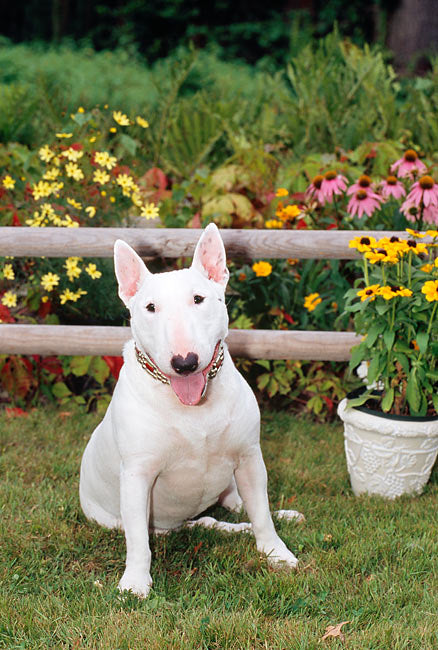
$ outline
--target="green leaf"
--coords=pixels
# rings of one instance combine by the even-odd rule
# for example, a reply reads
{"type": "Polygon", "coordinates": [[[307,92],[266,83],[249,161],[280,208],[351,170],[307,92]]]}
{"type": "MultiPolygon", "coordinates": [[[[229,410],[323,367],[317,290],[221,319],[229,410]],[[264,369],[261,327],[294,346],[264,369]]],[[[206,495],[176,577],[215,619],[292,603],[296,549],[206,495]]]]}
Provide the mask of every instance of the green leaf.
{"type": "Polygon", "coordinates": [[[379,372],[380,360],[380,355],[376,354],[372,359],[369,366],[367,376],[367,383],[370,384],[374,383],[378,377],[379,372]]]}
{"type": "Polygon", "coordinates": [[[70,390],[66,385],[64,382],[58,382],[53,385],[52,392],[55,397],[60,398],[60,399],[71,395],[72,394],[70,390]]]}
{"type": "Polygon", "coordinates": [[[388,351],[390,351],[392,348],[394,342],[395,336],[395,332],[390,330],[386,330],[383,335],[383,339],[388,351]]]}
{"type": "Polygon", "coordinates": [[[259,365],[269,372],[271,369],[269,360],[257,360],[256,359],[255,364],[259,365]]]}
{"type": "Polygon", "coordinates": [[[426,353],[429,340],[429,334],[426,332],[418,332],[416,336],[416,340],[421,354],[425,354],[426,353]]]}
{"type": "Polygon", "coordinates": [[[365,391],[359,396],[354,398],[348,399],[348,408],[354,408],[354,407],[363,405],[369,398],[373,392],[372,389],[370,389],[365,391]]]}
{"type": "Polygon", "coordinates": [[[365,343],[368,348],[371,348],[374,344],[378,337],[383,331],[385,327],[385,323],[374,323],[370,328],[365,339],[365,343]]]}
{"type": "Polygon", "coordinates": [[[257,378],[257,385],[259,389],[260,390],[264,390],[268,384],[272,376],[268,373],[266,373],[261,375],[257,378]]]}
{"type": "Polygon", "coordinates": [[[386,391],[381,403],[382,411],[387,412],[391,409],[394,399],[394,388],[391,388],[387,391],[386,391]]]}
{"type": "Polygon", "coordinates": [[[408,379],[406,393],[407,400],[410,408],[411,412],[418,413],[420,408],[421,400],[416,371],[416,368],[412,369],[408,379]]]}
{"type": "Polygon", "coordinates": [[[369,350],[362,343],[355,346],[351,349],[351,356],[350,360],[349,365],[350,370],[352,370],[358,366],[365,358],[369,354],[369,350]]]}
{"type": "Polygon", "coordinates": [[[89,373],[98,383],[103,384],[108,377],[110,372],[109,367],[101,357],[93,357],[90,364],[89,369],[89,373]]]}
{"type": "Polygon", "coordinates": [[[92,358],[91,356],[76,356],[71,359],[70,364],[70,372],[79,377],[85,375],[89,370],[90,363],[92,358]]]}

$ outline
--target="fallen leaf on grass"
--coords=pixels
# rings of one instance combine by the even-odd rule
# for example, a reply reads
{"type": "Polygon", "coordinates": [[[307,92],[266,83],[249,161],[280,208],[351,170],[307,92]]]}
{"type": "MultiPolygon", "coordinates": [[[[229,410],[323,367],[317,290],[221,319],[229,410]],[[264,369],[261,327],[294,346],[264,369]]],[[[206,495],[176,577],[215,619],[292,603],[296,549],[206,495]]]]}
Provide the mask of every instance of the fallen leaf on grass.
{"type": "Polygon", "coordinates": [[[27,412],[22,409],[18,407],[6,407],[5,410],[6,416],[10,418],[13,417],[26,417],[28,416],[28,412],[27,412]]]}
{"type": "Polygon", "coordinates": [[[351,621],[345,621],[335,625],[331,625],[327,626],[326,631],[321,640],[325,640],[329,638],[338,638],[342,641],[344,641],[345,637],[341,630],[342,626],[343,626],[351,621]]]}

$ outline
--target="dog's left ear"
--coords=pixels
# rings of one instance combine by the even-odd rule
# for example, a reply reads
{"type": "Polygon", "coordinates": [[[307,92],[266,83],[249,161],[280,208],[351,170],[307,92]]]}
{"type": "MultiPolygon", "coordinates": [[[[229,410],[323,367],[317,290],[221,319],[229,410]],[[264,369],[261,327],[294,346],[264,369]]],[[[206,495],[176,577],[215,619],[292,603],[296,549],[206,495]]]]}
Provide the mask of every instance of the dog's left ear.
{"type": "Polygon", "coordinates": [[[218,229],[214,223],[210,223],[205,229],[198,242],[193,257],[192,268],[196,269],[206,277],[220,284],[225,288],[229,278],[229,272],[226,265],[226,254],[223,242],[218,229]]]}

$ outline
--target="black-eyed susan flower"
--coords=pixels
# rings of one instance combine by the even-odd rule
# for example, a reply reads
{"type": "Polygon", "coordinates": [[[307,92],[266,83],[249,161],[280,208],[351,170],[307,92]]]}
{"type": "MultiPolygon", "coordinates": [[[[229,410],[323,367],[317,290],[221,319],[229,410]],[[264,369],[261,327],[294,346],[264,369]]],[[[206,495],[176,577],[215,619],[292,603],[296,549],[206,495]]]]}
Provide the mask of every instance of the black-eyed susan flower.
{"type": "Polygon", "coordinates": [[[427,301],[431,302],[434,301],[438,301],[438,280],[432,281],[426,281],[421,290],[425,296],[427,301]]]}
{"type": "Polygon", "coordinates": [[[373,284],[375,285],[370,285],[361,290],[357,292],[357,296],[360,297],[361,301],[362,302],[368,299],[373,302],[378,294],[378,292],[380,285],[378,284],[373,284]]]}
{"type": "Polygon", "coordinates": [[[362,253],[371,250],[376,244],[376,239],[371,236],[362,236],[360,237],[356,237],[349,242],[349,248],[355,248],[362,253]]]}
{"type": "Polygon", "coordinates": [[[272,271],[272,265],[268,262],[264,261],[261,261],[257,262],[252,265],[252,269],[255,273],[257,277],[266,277],[270,275],[272,271]]]}
{"type": "Polygon", "coordinates": [[[380,262],[385,263],[392,264],[396,264],[399,260],[397,251],[393,249],[388,249],[383,247],[381,248],[376,248],[369,251],[365,252],[365,257],[371,264],[375,264],[380,262]]]}

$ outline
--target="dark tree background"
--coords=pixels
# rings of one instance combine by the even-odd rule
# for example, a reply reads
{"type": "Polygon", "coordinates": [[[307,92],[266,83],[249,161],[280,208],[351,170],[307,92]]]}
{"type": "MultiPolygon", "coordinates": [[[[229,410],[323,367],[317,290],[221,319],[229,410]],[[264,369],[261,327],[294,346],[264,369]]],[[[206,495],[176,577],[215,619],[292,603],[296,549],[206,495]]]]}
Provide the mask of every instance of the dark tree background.
{"type": "Polygon", "coordinates": [[[298,29],[301,36],[318,37],[331,31],[336,21],[341,33],[360,43],[376,41],[389,46],[394,51],[394,61],[399,69],[406,70],[409,64],[438,49],[438,0],[316,0],[234,0],[217,0],[213,3],[205,0],[157,0],[148,3],[140,0],[93,2],[89,0],[17,0],[3,4],[0,33],[15,42],[37,40],[56,43],[66,39],[82,44],[86,43],[98,50],[120,46],[135,48],[150,61],[165,56],[177,46],[193,41],[198,48],[214,43],[226,58],[241,58],[251,63],[267,56],[282,63],[291,54],[291,32],[298,29]]]}

